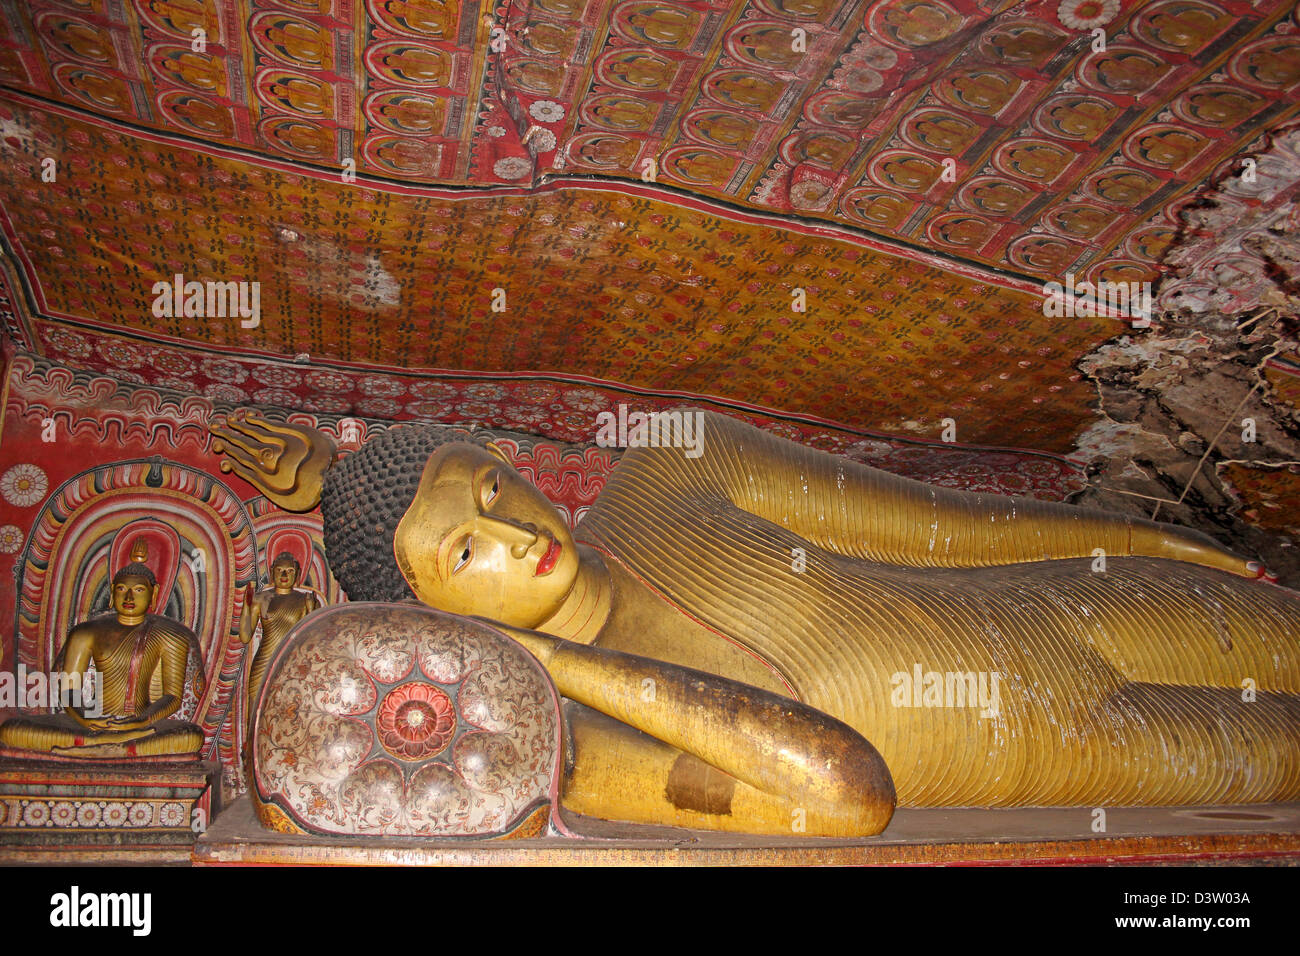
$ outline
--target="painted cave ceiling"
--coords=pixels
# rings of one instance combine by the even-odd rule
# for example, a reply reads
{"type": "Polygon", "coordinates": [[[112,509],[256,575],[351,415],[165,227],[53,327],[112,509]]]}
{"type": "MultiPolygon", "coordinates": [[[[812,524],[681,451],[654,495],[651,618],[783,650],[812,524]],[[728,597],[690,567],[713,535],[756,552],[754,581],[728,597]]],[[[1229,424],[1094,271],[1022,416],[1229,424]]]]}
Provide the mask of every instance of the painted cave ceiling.
{"type": "Polygon", "coordinates": [[[1097,389],[1075,369],[1080,357],[1125,329],[1118,318],[1044,316],[1041,292],[1045,280],[1155,281],[1174,269],[1161,294],[1203,308],[1219,290],[1203,281],[1205,270],[1229,270],[1234,306],[1257,305],[1267,281],[1232,229],[1293,215],[1294,178],[1272,181],[1269,165],[1200,231],[1179,215],[1207,189],[1274,147],[1270,135],[1300,115],[1300,12],[1281,0],[1052,0],[1017,4],[1000,0],[523,0],[492,6],[469,0],[36,0],[0,3],[0,172],[10,344],[69,366],[229,402],[392,419],[467,420],[576,438],[558,424],[491,407],[492,382],[505,378],[586,384],[659,400],[713,400],[856,429],[937,435],[941,418],[958,420],[963,441],[1065,452],[1092,417],[1097,389]],[[261,324],[249,330],[230,318],[155,315],[155,282],[186,279],[259,282],[261,324]]]}

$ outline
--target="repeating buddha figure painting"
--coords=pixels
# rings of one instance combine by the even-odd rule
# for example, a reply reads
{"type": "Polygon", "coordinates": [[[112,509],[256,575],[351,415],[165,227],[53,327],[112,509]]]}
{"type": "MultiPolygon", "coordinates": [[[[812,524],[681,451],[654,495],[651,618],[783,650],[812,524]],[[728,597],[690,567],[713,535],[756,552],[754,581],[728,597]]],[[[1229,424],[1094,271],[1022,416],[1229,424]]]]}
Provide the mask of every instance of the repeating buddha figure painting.
{"type": "Polygon", "coordinates": [[[65,64],[55,67],[54,78],[76,101],[111,114],[132,115],[133,109],[128,84],[119,77],[88,67],[65,64]]]}
{"type": "Polygon", "coordinates": [[[665,172],[675,178],[700,184],[718,187],[723,186],[737,165],[736,159],[713,150],[702,148],[683,147],[666,154],[663,168],[665,172]]]}
{"type": "Polygon", "coordinates": [[[981,218],[958,213],[938,218],[932,221],[929,227],[929,235],[935,241],[944,245],[954,247],[978,247],[989,239],[995,228],[994,224],[981,218]]]}
{"type": "Polygon", "coordinates": [[[911,211],[911,203],[903,197],[895,194],[866,188],[849,193],[844,201],[845,206],[849,214],[869,224],[892,229],[897,228],[906,220],[911,211]]]}
{"type": "Polygon", "coordinates": [[[755,0],[755,6],[769,15],[801,21],[814,21],[823,22],[842,5],[842,0],[755,0]]]}
{"type": "Polygon", "coordinates": [[[165,82],[185,87],[194,92],[225,96],[226,86],[223,62],[217,57],[196,52],[188,47],[169,44],[160,44],[150,49],[149,62],[151,70],[165,82]]]}
{"type": "Polygon", "coordinates": [[[905,124],[902,131],[905,139],[921,149],[942,155],[957,156],[966,150],[979,136],[981,130],[974,123],[962,117],[949,113],[937,111],[926,111],[916,115],[905,124]]]}
{"type": "Polygon", "coordinates": [[[305,119],[287,118],[270,118],[261,125],[261,133],[275,148],[294,155],[315,158],[330,158],[334,151],[334,132],[329,128],[305,119]]]}
{"type": "Polygon", "coordinates": [[[431,86],[442,87],[450,84],[453,62],[451,57],[438,49],[398,42],[375,46],[367,55],[372,69],[381,77],[402,85],[431,86]]]}
{"type": "Polygon", "coordinates": [[[164,113],[179,126],[196,133],[210,135],[223,139],[230,138],[234,132],[234,122],[228,108],[207,97],[183,92],[169,92],[160,97],[160,106],[164,113]]]}
{"type": "Polygon", "coordinates": [[[1103,134],[1121,112],[1115,105],[1099,97],[1076,95],[1055,97],[1042,105],[1035,113],[1034,124],[1041,131],[1047,134],[1073,140],[1092,142],[1103,134]]]}
{"type": "Polygon", "coordinates": [[[928,158],[901,152],[883,155],[872,164],[871,170],[872,178],[882,185],[911,193],[923,193],[927,191],[939,181],[943,171],[940,163],[928,158]]]}
{"type": "Polygon", "coordinates": [[[1205,137],[1192,131],[1169,126],[1156,126],[1136,132],[1124,144],[1125,153],[1135,162],[1170,170],[1179,170],[1191,164],[1208,143],[1205,137]]]}
{"type": "Polygon", "coordinates": [[[792,165],[811,163],[829,169],[840,169],[853,154],[856,144],[852,138],[843,134],[826,131],[812,131],[789,138],[782,146],[782,157],[792,165]]]}
{"type": "Polygon", "coordinates": [[[1194,87],[1173,103],[1174,112],[1182,119],[1190,123],[1218,128],[1234,127],[1242,123],[1264,106],[1265,100],[1257,94],[1241,88],[1227,88],[1217,85],[1204,87],[1194,87]]]}
{"type": "Polygon", "coordinates": [[[694,10],[664,3],[634,0],[614,8],[612,28],[617,34],[633,43],[678,50],[683,50],[691,45],[701,21],[700,15],[694,10]]]}
{"type": "Polygon", "coordinates": [[[1235,57],[1230,64],[1230,71],[1239,78],[1254,86],[1275,90],[1289,89],[1300,82],[1300,38],[1288,37],[1265,40],[1253,45],[1235,57]]]}
{"type": "Polygon", "coordinates": [[[446,101],[403,91],[380,92],[367,100],[364,107],[366,114],[376,125],[395,133],[405,135],[423,135],[440,132],[443,128],[446,111],[446,101]]]}
{"type": "Polygon", "coordinates": [[[1000,170],[1017,179],[1049,184],[1057,180],[1074,159],[1075,155],[1063,146],[1041,140],[1014,140],[1002,146],[994,156],[994,163],[1000,170]]]}
{"type": "Polygon", "coordinates": [[[1110,167],[1095,174],[1086,181],[1086,188],[1100,199],[1116,205],[1132,205],[1147,199],[1160,188],[1161,182],[1154,176],[1143,171],[1121,167],[1110,167]]]}
{"type": "Polygon", "coordinates": [[[259,74],[257,93],[259,98],[275,110],[311,119],[330,119],[333,115],[333,92],[330,86],[316,78],[299,73],[278,69],[271,69],[259,74]]]}
{"type": "Polygon", "coordinates": [[[506,67],[506,75],[522,89],[535,95],[558,96],[563,80],[562,72],[556,64],[545,60],[529,58],[511,60],[506,67]]]}
{"type": "Polygon", "coordinates": [[[940,0],[890,0],[872,7],[869,16],[876,33],[884,39],[907,47],[925,47],[949,38],[961,28],[962,18],[958,12],[940,0]]]}
{"type": "Polygon", "coordinates": [[[137,6],[142,18],[152,26],[167,34],[191,39],[195,29],[202,30],[210,42],[217,43],[222,40],[218,10],[214,0],[143,0],[137,6]]]}
{"type": "Polygon", "coordinates": [[[772,109],[780,99],[787,88],[787,84],[781,80],[746,71],[730,70],[711,74],[706,79],[702,88],[705,95],[723,105],[758,112],[766,112],[772,109]]]}
{"type": "Polygon", "coordinates": [[[256,15],[249,24],[249,31],[257,48],[270,57],[282,63],[304,70],[327,71],[333,68],[332,42],[329,33],[310,21],[286,14],[268,14],[256,15]]]}
{"type": "MultiPolygon", "coordinates": [[[[614,50],[601,58],[597,66],[598,74],[603,81],[616,88],[646,93],[667,91],[671,85],[678,68],[674,61],[656,52],[648,50],[614,50]]],[[[552,91],[558,91],[558,84],[552,84],[552,91]]]]}
{"type": "Polygon", "coordinates": [[[544,56],[570,57],[578,40],[578,31],[572,25],[555,23],[545,19],[535,18],[519,30],[517,40],[520,46],[531,55],[544,56]]]}
{"type": "Polygon", "coordinates": [[[1043,67],[1067,41],[1065,34],[1039,22],[1031,21],[1011,21],[996,24],[983,34],[980,41],[981,50],[994,61],[1013,66],[1043,67]]]}
{"type": "Polygon", "coordinates": [[[1022,81],[1010,72],[1002,70],[980,70],[971,73],[942,78],[936,85],[936,92],[945,102],[955,107],[988,115],[998,115],[1016,95],[1023,85],[1022,81]]]}
{"type": "Polygon", "coordinates": [[[395,33],[435,40],[447,39],[454,34],[456,23],[456,6],[440,0],[367,0],[367,10],[378,23],[395,33]]]}
{"type": "Polygon", "coordinates": [[[1152,93],[1169,72],[1169,67],[1155,54],[1133,48],[1112,48],[1103,53],[1093,55],[1080,64],[1079,75],[1082,81],[1097,90],[1140,97],[1152,93]]]}
{"type": "Polygon", "coordinates": [[[792,48],[790,28],[783,24],[757,22],[743,25],[732,30],[727,36],[726,47],[729,53],[744,65],[761,69],[791,73],[796,72],[805,59],[804,54],[792,48]]]}
{"type": "Polygon", "coordinates": [[[1195,56],[1207,47],[1231,25],[1231,18],[1223,8],[1217,5],[1199,0],[1166,0],[1145,7],[1137,12],[1133,25],[1133,32],[1152,46],[1187,56],[1195,56]]]}
{"type": "Polygon", "coordinates": [[[615,131],[642,133],[650,130],[662,109],[658,104],[638,97],[624,94],[606,94],[584,103],[582,115],[585,122],[594,126],[615,131]]]}
{"type": "Polygon", "coordinates": [[[1010,217],[1015,215],[1033,199],[1033,194],[1028,186],[1012,181],[989,177],[982,177],[973,180],[963,187],[958,200],[967,208],[975,212],[981,212],[1001,217],[1010,217]]]}
{"type": "Polygon", "coordinates": [[[829,92],[810,100],[805,108],[805,115],[817,125],[850,129],[859,129],[868,125],[880,112],[881,104],[855,95],[833,92],[829,92]]]}
{"type": "Polygon", "coordinates": [[[112,39],[108,31],[86,21],[60,14],[48,14],[36,20],[43,39],[56,53],[76,60],[113,69],[118,65],[112,39]]]}
{"type": "Polygon", "coordinates": [[[726,150],[743,152],[752,140],[759,127],[755,120],[742,114],[721,110],[706,109],[693,112],[683,119],[683,132],[694,140],[726,150]]]}
{"type": "Polygon", "coordinates": [[[1013,241],[1009,249],[1009,258],[1020,267],[1035,271],[1041,271],[1052,274],[1064,274],[1077,257],[1080,250],[1078,244],[1048,236],[1032,236],[1013,241]]]}
{"type": "Polygon", "coordinates": [[[1113,217],[1109,210],[1084,204],[1067,204],[1050,211],[1043,218],[1044,224],[1054,231],[1076,238],[1088,239],[1094,237],[1113,222],[1113,217]]]}
{"type": "Polygon", "coordinates": [[[570,151],[574,159],[581,164],[597,168],[627,170],[632,168],[641,149],[641,144],[637,141],[621,135],[612,133],[594,133],[575,138],[570,151]]]}

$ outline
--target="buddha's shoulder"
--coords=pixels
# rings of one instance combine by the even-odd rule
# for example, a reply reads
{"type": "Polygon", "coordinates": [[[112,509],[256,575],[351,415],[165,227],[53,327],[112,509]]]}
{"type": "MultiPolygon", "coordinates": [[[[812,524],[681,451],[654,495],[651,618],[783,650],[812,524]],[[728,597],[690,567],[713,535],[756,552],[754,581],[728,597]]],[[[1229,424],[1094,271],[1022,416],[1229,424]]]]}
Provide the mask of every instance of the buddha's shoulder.
{"type": "Polygon", "coordinates": [[[91,639],[117,626],[117,616],[113,613],[105,613],[87,619],[76,624],[69,629],[67,636],[67,644],[76,640],[84,640],[91,639]]]}
{"type": "Polygon", "coordinates": [[[197,642],[197,635],[190,629],[179,622],[167,617],[158,615],[149,615],[146,622],[150,636],[154,636],[181,641],[188,643],[197,642]]]}

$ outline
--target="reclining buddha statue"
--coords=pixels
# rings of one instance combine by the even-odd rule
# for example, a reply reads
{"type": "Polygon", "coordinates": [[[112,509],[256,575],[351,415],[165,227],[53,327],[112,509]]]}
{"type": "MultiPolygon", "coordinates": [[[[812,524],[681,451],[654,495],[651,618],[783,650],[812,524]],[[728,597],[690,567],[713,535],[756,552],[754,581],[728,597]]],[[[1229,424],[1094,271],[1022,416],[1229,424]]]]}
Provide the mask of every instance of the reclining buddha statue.
{"type": "Polygon", "coordinates": [[[190,666],[201,659],[198,639],[188,627],[167,617],[151,613],[157,589],[156,575],[148,565],[144,541],[136,540],[130,560],[113,575],[110,588],[113,611],[73,626],[58,657],[57,671],[81,677],[94,667],[98,692],[98,707],[68,705],[62,714],[15,717],[0,724],[0,746],[39,757],[44,754],[85,759],[122,759],[196,754],[204,747],[204,734],[196,725],[174,718],[185,697],[187,679],[194,682],[194,695],[202,694],[203,668],[190,666]]]}
{"type": "Polygon", "coordinates": [[[801,446],[716,413],[701,415],[702,440],[691,456],[665,442],[627,449],[594,505],[572,532],[548,500],[492,446],[438,426],[396,426],[336,463],[333,442],[310,428],[233,415],[211,426],[223,465],[292,511],[322,505],[328,562],[352,601],[410,601],[490,622],[536,656],[563,697],[568,751],[559,800],[567,810],[604,819],[767,834],[856,837],[882,831],[895,807],[1183,805],[1281,801],[1300,797],[1300,594],[1257,580],[1260,568],[1189,529],[1060,504],[936,488],[801,446]]]}

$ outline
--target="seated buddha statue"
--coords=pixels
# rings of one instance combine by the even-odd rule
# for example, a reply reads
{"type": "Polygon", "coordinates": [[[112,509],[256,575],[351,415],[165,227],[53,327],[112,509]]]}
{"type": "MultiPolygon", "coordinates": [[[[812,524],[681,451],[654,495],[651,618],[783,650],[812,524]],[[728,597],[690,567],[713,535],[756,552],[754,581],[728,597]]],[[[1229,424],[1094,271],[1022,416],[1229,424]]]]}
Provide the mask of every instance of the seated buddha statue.
{"type": "Polygon", "coordinates": [[[87,716],[85,707],[67,706],[63,714],[14,717],[0,724],[0,746],[19,751],[94,759],[117,759],[148,756],[196,754],[204,746],[203,732],[195,725],[171,718],[183,702],[191,654],[198,660],[199,644],[193,632],[178,622],[150,612],[157,586],[154,573],[144,562],[143,542],[136,542],[129,562],[114,575],[111,584],[112,612],[73,626],[55,665],[62,673],[84,675],[93,663],[99,689],[98,716],[87,716]],[[162,695],[150,699],[155,676],[160,677],[162,695]]]}
{"type": "Polygon", "coordinates": [[[936,488],[801,446],[721,415],[701,415],[697,447],[630,447],[575,531],[496,448],[432,426],[394,427],[336,463],[330,439],[308,428],[233,416],[212,425],[224,469],[245,477],[283,507],[302,510],[321,500],[330,568],[353,601],[419,600],[434,608],[491,622],[534,654],[564,698],[570,754],[560,795],[563,808],[604,819],[767,834],[846,837],[878,833],[898,805],[980,807],[1221,804],[1295,800],[1300,794],[1300,595],[1255,579],[1262,569],[1192,530],[1068,505],[936,488]]]}
{"type": "Polygon", "coordinates": [[[255,592],[252,583],[247,586],[240,615],[239,632],[241,643],[249,644],[259,623],[261,627],[261,638],[250,668],[247,692],[250,714],[263,684],[268,666],[274,654],[287,635],[298,622],[321,605],[313,593],[297,588],[301,575],[301,566],[291,553],[282,552],[273,559],[270,569],[271,587],[255,592]]]}

